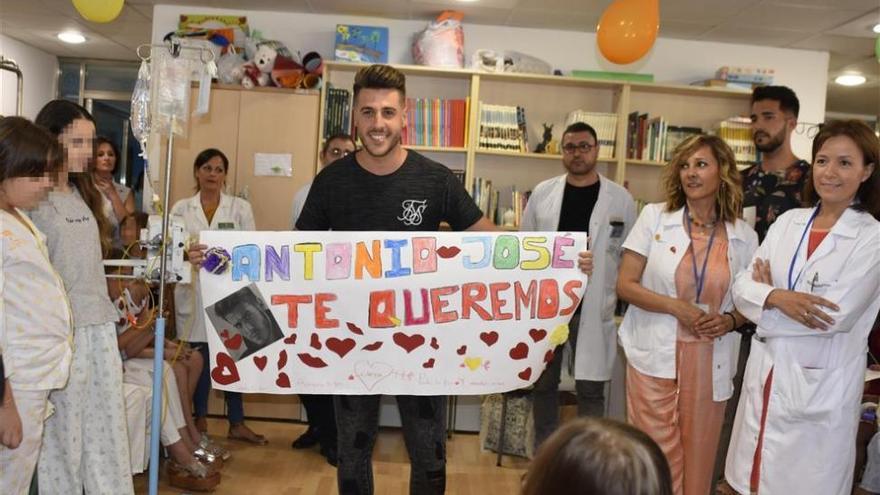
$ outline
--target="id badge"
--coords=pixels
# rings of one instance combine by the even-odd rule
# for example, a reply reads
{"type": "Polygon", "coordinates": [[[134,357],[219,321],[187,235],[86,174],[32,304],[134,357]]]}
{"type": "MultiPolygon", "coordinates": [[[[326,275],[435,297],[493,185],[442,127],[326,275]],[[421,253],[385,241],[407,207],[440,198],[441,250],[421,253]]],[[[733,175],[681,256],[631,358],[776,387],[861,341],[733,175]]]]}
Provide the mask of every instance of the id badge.
{"type": "Polygon", "coordinates": [[[611,220],[610,223],[611,229],[610,238],[622,238],[624,230],[624,222],[620,220],[611,220]]]}
{"type": "Polygon", "coordinates": [[[222,222],[218,223],[218,230],[235,230],[235,226],[234,222],[222,222]]]}

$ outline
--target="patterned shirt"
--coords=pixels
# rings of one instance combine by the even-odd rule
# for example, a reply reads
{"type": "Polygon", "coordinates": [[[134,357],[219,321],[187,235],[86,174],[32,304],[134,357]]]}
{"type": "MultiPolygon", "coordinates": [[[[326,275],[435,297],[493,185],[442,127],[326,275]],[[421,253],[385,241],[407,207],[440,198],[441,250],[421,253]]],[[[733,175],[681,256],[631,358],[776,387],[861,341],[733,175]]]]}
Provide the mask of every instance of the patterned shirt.
{"type": "Polygon", "coordinates": [[[5,375],[17,390],[48,390],[62,388],[66,385],[72,356],[72,316],[63,281],[50,263],[43,236],[19,210],[24,223],[6,211],[0,209],[0,347],[6,368],[5,375]]]}
{"type": "Polygon", "coordinates": [[[758,163],[750,167],[742,172],[744,196],[744,207],[756,207],[756,220],[755,229],[759,237],[759,241],[763,241],[768,229],[778,216],[792,208],[802,207],[802,197],[805,181],[811,165],[803,160],[798,160],[783,171],[765,172],[758,163]]]}

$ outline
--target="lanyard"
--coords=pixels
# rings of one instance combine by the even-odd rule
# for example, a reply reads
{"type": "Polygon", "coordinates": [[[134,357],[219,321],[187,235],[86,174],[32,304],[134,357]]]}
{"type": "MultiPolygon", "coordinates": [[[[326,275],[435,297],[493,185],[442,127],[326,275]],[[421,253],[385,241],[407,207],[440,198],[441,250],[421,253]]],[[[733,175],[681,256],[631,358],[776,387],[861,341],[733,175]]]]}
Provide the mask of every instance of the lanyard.
{"type": "Polygon", "coordinates": [[[792,257],[788,273],[788,290],[793,290],[803,273],[806,263],[804,265],[798,273],[796,278],[792,282],[792,277],[794,270],[794,266],[798,257],[798,254],[806,236],[819,212],[819,205],[814,210],[809,219],[803,232],[796,249],[792,257]]]}
{"type": "Polygon", "coordinates": [[[697,268],[696,253],[693,244],[693,238],[691,232],[691,222],[687,205],[685,205],[684,214],[685,216],[688,235],[691,240],[690,248],[692,255],[692,263],[694,276],[696,284],[696,303],[699,304],[701,293],[705,283],[707,264],[711,251],[717,229],[717,225],[713,227],[709,240],[701,270],[698,274],[697,268]]]}

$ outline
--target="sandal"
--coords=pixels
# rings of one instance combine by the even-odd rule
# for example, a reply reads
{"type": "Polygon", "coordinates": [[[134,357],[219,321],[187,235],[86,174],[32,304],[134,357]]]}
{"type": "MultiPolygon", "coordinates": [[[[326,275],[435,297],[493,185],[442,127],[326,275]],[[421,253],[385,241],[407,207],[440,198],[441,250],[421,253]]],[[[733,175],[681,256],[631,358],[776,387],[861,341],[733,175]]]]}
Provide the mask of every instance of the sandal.
{"type": "Polygon", "coordinates": [[[226,449],[217,444],[210,439],[207,434],[203,434],[199,442],[198,447],[218,458],[223,461],[228,461],[231,457],[231,453],[226,449]]]}
{"type": "Polygon", "coordinates": [[[228,438],[232,440],[242,441],[257,445],[264,445],[268,444],[268,440],[262,435],[257,434],[241,422],[241,424],[231,425],[228,434],[228,438]],[[236,429],[240,429],[240,433],[232,433],[236,429]]]}
{"type": "Polygon", "coordinates": [[[221,470],[224,464],[224,461],[221,455],[200,446],[193,451],[193,456],[209,468],[215,472],[221,470]]]}
{"type": "Polygon", "coordinates": [[[208,492],[213,491],[220,482],[222,476],[217,472],[212,472],[203,464],[195,459],[188,465],[184,465],[177,462],[170,458],[167,463],[167,471],[169,484],[177,488],[190,491],[208,492]]]}

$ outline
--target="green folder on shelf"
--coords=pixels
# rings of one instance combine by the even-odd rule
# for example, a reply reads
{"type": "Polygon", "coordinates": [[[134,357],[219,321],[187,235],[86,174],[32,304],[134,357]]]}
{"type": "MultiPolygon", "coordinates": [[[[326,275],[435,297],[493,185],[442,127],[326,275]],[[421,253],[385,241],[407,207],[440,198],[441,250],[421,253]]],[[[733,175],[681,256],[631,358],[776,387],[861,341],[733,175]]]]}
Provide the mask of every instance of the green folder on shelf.
{"type": "Polygon", "coordinates": [[[573,70],[571,74],[573,77],[595,79],[624,81],[645,82],[654,82],[654,74],[644,74],[621,72],[598,71],[582,70],[573,70]]]}

